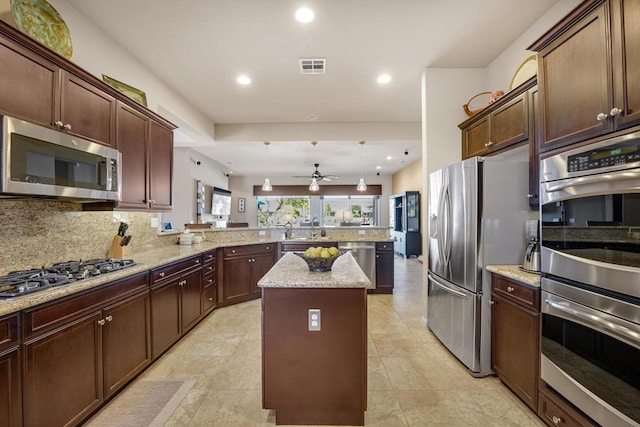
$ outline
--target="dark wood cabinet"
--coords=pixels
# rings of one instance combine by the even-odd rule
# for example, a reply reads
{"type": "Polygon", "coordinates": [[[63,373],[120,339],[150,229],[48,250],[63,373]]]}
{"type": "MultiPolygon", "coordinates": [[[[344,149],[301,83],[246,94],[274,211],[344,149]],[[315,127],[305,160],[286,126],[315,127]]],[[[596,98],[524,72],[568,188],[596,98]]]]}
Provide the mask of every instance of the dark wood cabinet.
{"type": "Polygon", "coordinates": [[[115,393],[140,372],[151,362],[150,303],[149,292],[145,292],[106,307],[103,311],[105,323],[103,331],[104,398],[108,397],[115,393]]]}
{"type": "Polygon", "coordinates": [[[462,159],[496,152],[529,139],[529,100],[526,91],[531,85],[523,85],[511,93],[506,94],[503,99],[459,125],[462,131],[462,159]]]}
{"type": "Polygon", "coordinates": [[[0,319],[0,425],[10,427],[15,427],[22,426],[22,398],[21,375],[19,327],[19,318],[17,314],[4,317],[0,319]]]}
{"type": "Polygon", "coordinates": [[[628,0],[595,0],[583,2],[547,33],[529,48],[538,52],[541,121],[540,125],[541,139],[540,151],[545,151],[563,147],[640,123],[640,72],[637,67],[640,63],[640,3],[628,0]]]}
{"type": "Polygon", "coordinates": [[[213,310],[217,305],[217,262],[216,249],[208,252],[204,253],[203,258],[204,265],[203,266],[203,281],[202,304],[202,309],[203,315],[207,314],[213,310]]]}
{"type": "Polygon", "coordinates": [[[540,380],[540,385],[538,403],[538,416],[548,425],[554,427],[560,426],[565,427],[594,427],[598,425],[582,412],[576,408],[559,394],[545,384],[544,380],[540,380]]]}
{"type": "Polygon", "coordinates": [[[102,404],[108,393],[113,393],[149,363],[148,277],[145,272],[82,293],[23,311],[24,339],[22,355],[24,426],[58,425],[77,425],[102,404]]]}
{"type": "Polygon", "coordinates": [[[151,271],[151,293],[152,353],[154,360],[176,342],[202,318],[203,313],[202,300],[202,255],[169,264],[151,271]]]}
{"type": "Polygon", "coordinates": [[[539,303],[540,293],[539,288],[535,288],[510,280],[493,273],[492,278],[491,343],[492,357],[492,368],[504,384],[508,387],[526,404],[533,410],[537,409],[539,367],[539,330],[540,314],[539,303]]]}
{"type": "Polygon", "coordinates": [[[376,242],[376,287],[374,291],[376,293],[393,293],[394,285],[394,249],[393,242],[376,242]]]}
{"type": "Polygon", "coordinates": [[[274,264],[276,256],[277,243],[264,244],[228,247],[223,249],[222,276],[222,285],[218,287],[218,302],[222,305],[229,305],[261,297],[261,288],[256,285],[259,280],[274,264]]]}
{"type": "Polygon", "coordinates": [[[173,154],[173,134],[171,130],[164,127],[138,111],[118,101],[116,120],[116,147],[122,154],[122,200],[116,205],[120,209],[151,210],[155,211],[172,209],[172,176],[173,154]]]}

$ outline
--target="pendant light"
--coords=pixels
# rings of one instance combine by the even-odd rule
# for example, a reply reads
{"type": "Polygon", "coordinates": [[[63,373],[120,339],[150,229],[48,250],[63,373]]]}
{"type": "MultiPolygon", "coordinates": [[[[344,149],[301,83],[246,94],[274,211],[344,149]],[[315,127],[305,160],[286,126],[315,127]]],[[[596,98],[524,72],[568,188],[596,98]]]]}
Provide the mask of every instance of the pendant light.
{"type": "MultiPolygon", "coordinates": [[[[316,178],[314,177],[312,177],[312,179],[311,183],[309,187],[309,191],[313,191],[314,192],[319,191],[319,185],[316,178]]],[[[317,144],[317,141],[312,141],[311,144],[313,145],[314,149],[314,158],[315,156],[315,148],[317,144]]]]}
{"type": "Polygon", "coordinates": [[[359,191],[365,191],[367,190],[367,186],[364,180],[363,175],[362,169],[363,167],[363,146],[365,143],[365,141],[361,141],[359,142],[361,149],[361,159],[360,163],[361,175],[359,182],[356,188],[358,192],[359,191]]]}
{"type": "MultiPolygon", "coordinates": [[[[272,186],[268,177],[266,177],[263,185],[262,186],[262,190],[265,191],[272,191],[272,186]]],[[[268,165],[269,152],[269,148],[270,142],[266,142],[266,140],[264,143],[267,148],[267,163],[268,165]]]]}

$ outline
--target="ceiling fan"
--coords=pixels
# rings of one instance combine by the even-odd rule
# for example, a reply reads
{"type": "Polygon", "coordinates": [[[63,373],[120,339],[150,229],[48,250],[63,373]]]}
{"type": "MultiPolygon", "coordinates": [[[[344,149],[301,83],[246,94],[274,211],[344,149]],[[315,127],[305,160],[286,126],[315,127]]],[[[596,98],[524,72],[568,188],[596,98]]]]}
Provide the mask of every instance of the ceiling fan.
{"type": "Polygon", "coordinates": [[[316,181],[330,181],[333,179],[338,179],[342,178],[341,176],[333,175],[322,175],[320,171],[318,170],[319,164],[315,162],[314,167],[315,165],[315,171],[309,176],[294,176],[294,178],[299,178],[316,179],[316,181]]]}

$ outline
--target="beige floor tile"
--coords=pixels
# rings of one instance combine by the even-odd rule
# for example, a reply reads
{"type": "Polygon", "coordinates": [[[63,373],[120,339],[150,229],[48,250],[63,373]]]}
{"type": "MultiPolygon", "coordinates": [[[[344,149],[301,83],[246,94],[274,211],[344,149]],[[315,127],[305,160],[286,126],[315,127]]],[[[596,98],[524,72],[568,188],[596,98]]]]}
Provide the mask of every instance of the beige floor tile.
{"type": "Polygon", "coordinates": [[[386,370],[380,358],[372,357],[367,358],[368,370],[367,385],[368,391],[375,391],[393,390],[393,389],[386,370]]]}

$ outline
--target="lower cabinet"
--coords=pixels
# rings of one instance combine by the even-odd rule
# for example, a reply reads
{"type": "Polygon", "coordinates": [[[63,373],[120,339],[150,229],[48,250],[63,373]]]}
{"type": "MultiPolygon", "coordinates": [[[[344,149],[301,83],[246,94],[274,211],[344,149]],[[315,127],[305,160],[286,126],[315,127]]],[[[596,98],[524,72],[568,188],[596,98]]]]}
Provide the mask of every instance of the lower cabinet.
{"type": "Polygon", "coordinates": [[[376,242],[376,286],[375,293],[393,293],[394,285],[394,246],[392,242],[376,242]]]}
{"type": "Polygon", "coordinates": [[[212,311],[217,306],[217,268],[216,263],[217,259],[215,250],[204,253],[203,280],[202,303],[202,310],[205,315],[212,311]]]}
{"type": "Polygon", "coordinates": [[[277,243],[264,244],[227,247],[222,249],[222,286],[218,286],[218,302],[222,305],[229,305],[261,297],[261,288],[256,284],[260,279],[275,263],[277,243]]]}
{"type": "Polygon", "coordinates": [[[94,290],[23,311],[24,341],[22,354],[24,426],[77,425],[102,404],[105,398],[114,393],[150,363],[151,357],[149,342],[149,304],[148,275],[144,273],[117,281],[94,290]]]}
{"type": "Polygon", "coordinates": [[[583,427],[596,426],[597,424],[567,401],[561,396],[549,387],[541,379],[539,388],[538,411],[539,417],[549,426],[583,427]]]}
{"type": "Polygon", "coordinates": [[[181,336],[198,322],[202,318],[203,310],[201,301],[202,295],[202,256],[197,256],[158,268],[151,271],[152,282],[151,293],[152,345],[152,353],[154,359],[179,340],[181,336]]]}
{"type": "Polygon", "coordinates": [[[526,404],[535,412],[537,407],[539,370],[540,298],[540,290],[505,278],[494,273],[492,277],[491,343],[492,357],[492,368],[504,384],[509,388],[526,404]]]}
{"type": "Polygon", "coordinates": [[[20,351],[19,342],[19,316],[16,314],[0,318],[0,426],[15,427],[22,426],[22,403],[20,351]]]}

